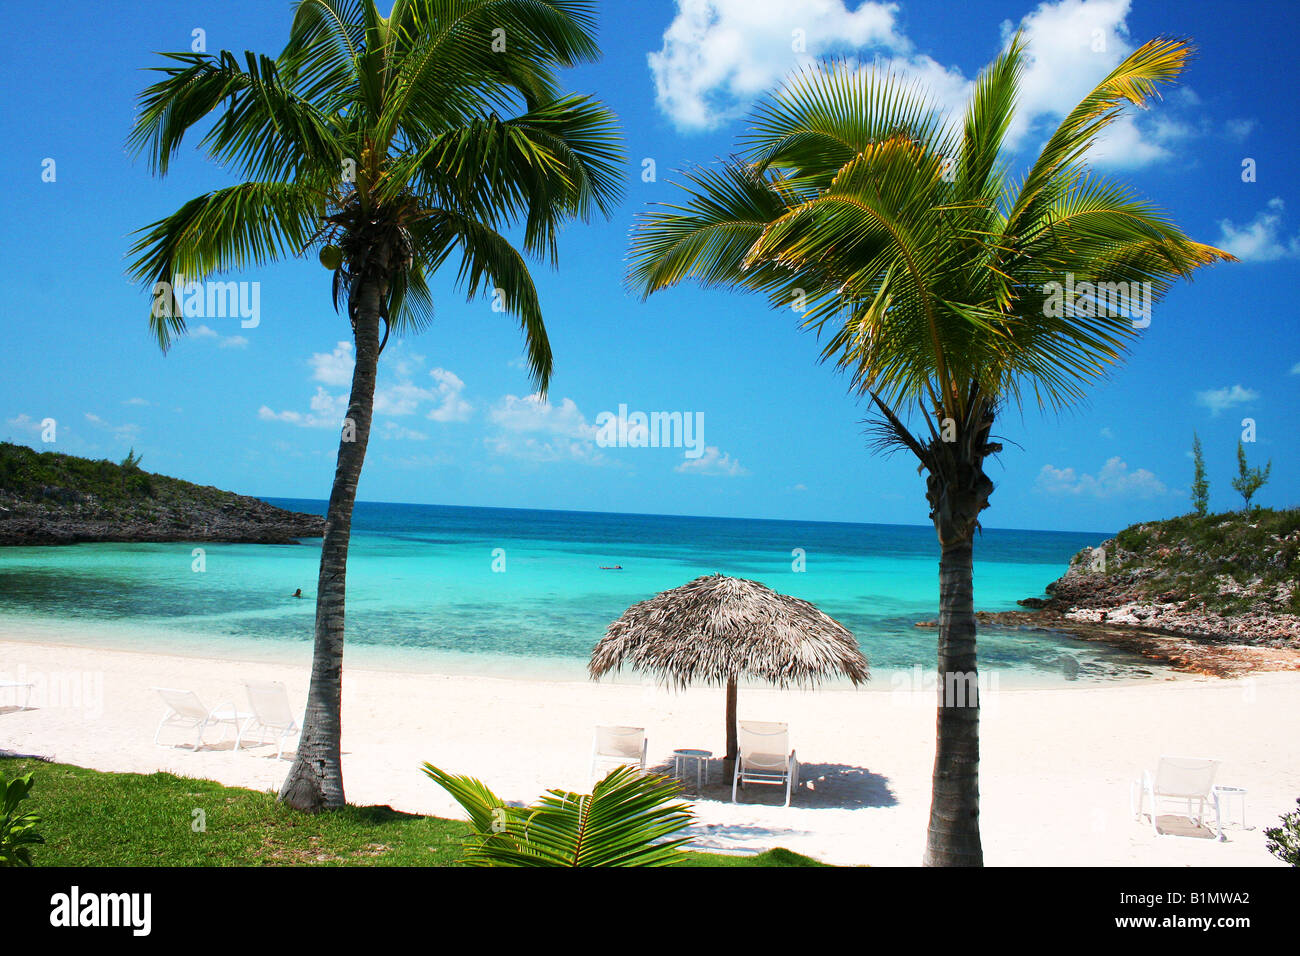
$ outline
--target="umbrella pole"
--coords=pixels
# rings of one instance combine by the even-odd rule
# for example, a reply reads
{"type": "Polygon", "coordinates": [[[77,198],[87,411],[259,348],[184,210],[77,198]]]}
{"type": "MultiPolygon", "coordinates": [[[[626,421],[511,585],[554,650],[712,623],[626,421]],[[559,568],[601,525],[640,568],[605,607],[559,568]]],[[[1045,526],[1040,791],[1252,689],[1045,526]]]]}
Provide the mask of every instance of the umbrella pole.
{"type": "Polygon", "coordinates": [[[724,759],[724,779],[729,780],[734,771],[734,764],[738,751],[737,728],[737,683],[734,677],[727,682],[726,707],[726,753],[724,759]]]}

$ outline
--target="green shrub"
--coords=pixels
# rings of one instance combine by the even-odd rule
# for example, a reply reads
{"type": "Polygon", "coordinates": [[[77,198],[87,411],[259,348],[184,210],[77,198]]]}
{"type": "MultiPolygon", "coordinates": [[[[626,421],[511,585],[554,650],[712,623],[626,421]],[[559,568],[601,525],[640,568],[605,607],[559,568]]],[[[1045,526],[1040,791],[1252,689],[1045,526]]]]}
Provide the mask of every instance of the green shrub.
{"type": "MultiPolygon", "coordinates": [[[[1294,867],[1300,867],[1300,809],[1282,816],[1279,827],[1265,828],[1266,849],[1277,858],[1294,867]]],[[[1300,807],[1300,797],[1296,805],[1300,807]]]]}
{"type": "Polygon", "coordinates": [[[0,856],[0,867],[25,865],[32,866],[31,847],[45,842],[44,838],[34,829],[41,819],[33,811],[20,811],[20,804],[27,799],[33,782],[31,772],[10,781],[0,772],[0,856]]]}

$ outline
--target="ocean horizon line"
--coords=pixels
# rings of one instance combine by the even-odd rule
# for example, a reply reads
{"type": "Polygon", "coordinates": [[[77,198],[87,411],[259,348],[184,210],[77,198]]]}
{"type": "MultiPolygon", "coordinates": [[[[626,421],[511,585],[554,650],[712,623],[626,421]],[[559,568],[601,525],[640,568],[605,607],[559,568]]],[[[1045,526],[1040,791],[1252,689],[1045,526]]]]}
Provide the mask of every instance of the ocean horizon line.
{"type": "MultiPolygon", "coordinates": [[[[538,512],[551,514],[594,515],[617,517],[692,519],[698,520],[851,526],[870,528],[933,528],[930,523],[877,522],[838,520],[721,515],[705,515],[674,513],[609,511],[595,509],[549,508],[451,504],[427,502],[408,502],[358,499],[356,505],[379,505],[387,507],[439,508],[507,512],[538,512]]],[[[1096,535],[1111,538],[1118,532],[1092,529],[1079,529],[982,527],[980,531],[1022,534],[1065,534],[1096,535]]],[[[327,507],[328,499],[294,496],[272,496],[256,494],[251,496],[271,504],[279,502],[308,502],[327,507]]]]}

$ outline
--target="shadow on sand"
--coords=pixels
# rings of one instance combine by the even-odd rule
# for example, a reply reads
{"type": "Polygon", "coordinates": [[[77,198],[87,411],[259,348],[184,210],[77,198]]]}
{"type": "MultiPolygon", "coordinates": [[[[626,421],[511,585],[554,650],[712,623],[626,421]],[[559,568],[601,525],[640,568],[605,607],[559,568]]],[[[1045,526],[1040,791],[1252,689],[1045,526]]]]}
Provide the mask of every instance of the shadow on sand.
{"type": "MultiPolygon", "coordinates": [[[[800,765],[799,787],[791,793],[791,809],[852,809],[895,806],[899,802],[889,787],[888,778],[862,767],[840,764],[809,763],[800,765]]],[[[722,759],[708,760],[707,782],[702,790],[698,788],[693,763],[683,774],[685,789],[684,797],[693,802],[731,802],[732,782],[730,778],[723,780],[722,759]]],[[[784,786],[752,784],[737,789],[738,804],[782,807],[784,803],[784,786]]],[[[647,769],[655,773],[673,776],[673,765],[671,760],[647,769]]]]}

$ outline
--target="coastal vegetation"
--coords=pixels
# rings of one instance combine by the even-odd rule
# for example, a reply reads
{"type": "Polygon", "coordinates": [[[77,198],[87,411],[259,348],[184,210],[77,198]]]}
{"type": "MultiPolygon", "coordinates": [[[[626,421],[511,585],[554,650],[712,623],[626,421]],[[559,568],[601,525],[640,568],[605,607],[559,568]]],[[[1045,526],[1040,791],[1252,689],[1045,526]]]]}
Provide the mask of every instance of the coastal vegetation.
{"type": "Polygon", "coordinates": [[[1132,525],[1097,547],[1105,556],[1104,568],[1092,558],[1092,550],[1078,554],[1071,563],[1079,583],[1058,581],[1048,589],[1057,599],[1074,599],[1085,578],[1095,587],[1121,585],[1128,596],[1154,603],[1174,603],[1227,616],[1251,613],[1300,615],[1300,508],[1280,510],[1261,508],[1250,511],[1207,515],[1190,514],[1166,520],[1132,525]]]}
{"type": "Polygon", "coordinates": [[[121,464],[55,452],[39,452],[25,446],[0,441],[0,544],[40,545],[92,541],[204,541],[290,543],[302,537],[321,536],[324,522],[319,516],[285,511],[258,499],[141,470],[133,450],[121,464]]]}
{"type": "MultiPolygon", "coordinates": [[[[167,773],[109,773],[31,758],[0,758],[0,771],[11,778],[31,773],[46,843],[31,854],[37,866],[225,866],[272,865],[460,866],[464,845],[473,835],[467,822],[399,812],[386,806],[345,805],[332,813],[306,817],[276,801],[275,795],[167,773]]],[[[745,856],[683,851],[682,866],[764,867],[816,867],[822,863],[780,848],[745,856]]]]}
{"type": "Polygon", "coordinates": [[[1268,481],[1271,470],[1271,460],[1262,470],[1257,466],[1252,468],[1248,464],[1244,444],[1239,440],[1237,448],[1238,476],[1231,482],[1233,489],[1242,495],[1245,508],[1250,509],[1253,495],[1268,481]]]}
{"type": "MultiPolygon", "coordinates": [[[[682,204],[664,204],[644,215],[632,240],[630,283],[646,297],[687,279],[764,295],[774,309],[799,313],[806,328],[826,336],[821,358],[845,373],[870,410],[878,449],[912,454],[926,475],[926,499],[940,545],[937,666],[945,685],[977,686],[976,622],[972,586],[975,537],[994,488],[984,462],[1003,448],[992,432],[997,416],[1029,407],[1056,411],[1077,404],[1118,361],[1149,318],[1150,302],[1202,266],[1234,257],[1191,239],[1164,214],[1124,184],[1099,177],[1087,165],[1089,150],[1127,105],[1142,106],[1181,75],[1191,51],[1185,42],[1160,38],[1142,45],[1111,71],[1061,122],[1021,178],[1011,176],[1004,149],[1025,65],[1024,37],[1016,36],[979,77],[965,115],[952,125],[908,82],[882,70],[845,62],[809,66],[756,108],[739,156],[717,167],[688,170],[682,204]],[[1145,289],[1139,300],[1116,301],[1109,290],[1145,289]]],[[[940,700],[925,862],[929,865],[980,865],[978,697],[940,700]]]]}
{"type": "Polygon", "coordinates": [[[1195,513],[1200,516],[1204,516],[1208,511],[1209,484],[1206,473],[1202,447],[1198,436],[1194,431],[1193,436],[1193,449],[1194,471],[1190,494],[1195,513]]]}
{"type": "Polygon", "coordinates": [[[559,231],[568,222],[610,212],[620,192],[621,149],[614,114],[592,98],[561,92],[557,71],[596,59],[595,2],[538,3],[533,0],[397,0],[385,19],[374,1],[299,0],[285,48],[275,57],[227,52],[170,52],[154,71],[160,78],[142,92],[130,146],[164,176],[184,139],[201,126],[200,150],[243,181],[196,197],[141,231],[131,251],[131,275],[156,295],[149,323],[162,349],[187,329],[178,283],[316,252],[331,274],[334,305],[346,315],[355,344],[351,389],[341,429],[319,568],[311,682],[298,752],[280,798],[301,811],[340,807],[345,804],[340,743],[347,554],[356,493],[370,436],[378,362],[390,334],[417,332],[432,322],[433,304],[427,279],[448,261],[456,262],[456,280],[469,299],[488,294],[495,310],[516,316],[524,337],[525,363],[539,395],[546,395],[553,356],[526,256],[554,265],[559,231]]]}

